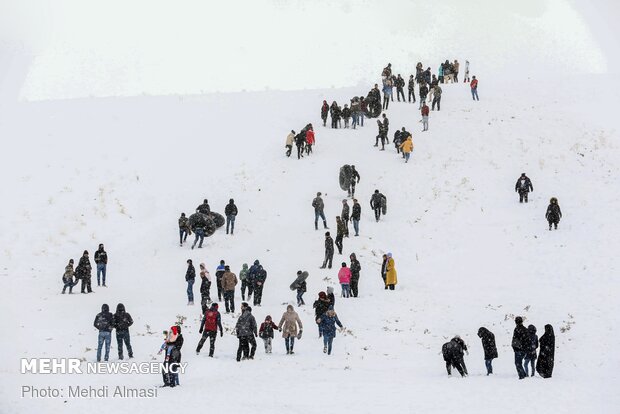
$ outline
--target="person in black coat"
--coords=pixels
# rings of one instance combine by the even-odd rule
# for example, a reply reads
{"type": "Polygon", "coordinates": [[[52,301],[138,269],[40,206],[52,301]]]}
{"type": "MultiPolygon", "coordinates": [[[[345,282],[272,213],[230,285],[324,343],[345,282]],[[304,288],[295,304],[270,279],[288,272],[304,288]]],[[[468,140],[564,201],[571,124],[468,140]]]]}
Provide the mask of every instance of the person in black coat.
{"type": "Polygon", "coordinates": [[[355,232],[355,236],[359,236],[359,222],[361,218],[361,206],[358,201],[358,200],[354,198],[353,201],[353,205],[352,210],[351,219],[355,232]]]}
{"type": "Polygon", "coordinates": [[[75,270],[76,279],[81,279],[81,293],[92,293],[91,282],[91,271],[92,267],[89,260],[89,254],[87,250],[85,250],[82,257],[80,259],[78,265],[75,270]]]}
{"type": "Polygon", "coordinates": [[[98,338],[97,357],[97,362],[101,362],[101,354],[102,348],[105,342],[105,353],[104,360],[108,361],[111,342],[111,332],[114,327],[114,317],[109,311],[109,307],[107,304],[103,304],[101,308],[101,312],[96,315],[93,324],[94,327],[99,330],[98,338]]]}
{"type": "Polygon", "coordinates": [[[485,363],[487,370],[487,375],[493,374],[492,364],[492,360],[498,357],[498,354],[494,334],[484,327],[480,327],[477,334],[481,339],[484,352],[484,357],[485,363]]]}
{"type": "Polygon", "coordinates": [[[129,328],[133,323],[133,320],[130,314],[126,312],[123,304],[119,303],[113,316],[114,324],[116,331],[116,336],[119,360],[123,360],[123,342],[125,345],[130,359],[133,358],[133,352],[130,341],[129,328]]]}
{"type": "Polygon", "coordinates": [[[467,375],[466,369],[462,366],[463,360],[463,346],[464,342],[460,339],[461,338],[457,336],[449,342],[443,344],[442,348],[442,352],[443,358],[446,364],[446,369],[450,377],[451,373],[451,369],[452,367],[456,368],[463,378],[467,375]]]}
{"type": "Polygon", "coordinates": [[[187,283],[187,289],[188,305],[194,305],[193,287],[195,280],[196,276],[196,272],[191,259],[187,260],[188,267],[186,271],[185,279],[187,283]]]}
{"type": "Polygon", "coordinates": [[[234,199],[231,198],[225,208],[226,222],[226,234],[229,234],[229,225],[230,227],[230,234],[233,235],[234,233],[234,228],[236,216],[238,213],[238,209],[234,203],[234,199]]]}
{"type": "Polygon", "coordinates": [[[515,356],[515,364],[519,378],[522,379],[526,377],[526,373],[523,365],[523,361],[530,349],[531,341],[530,333],[524,325],[522,317],[518,316],[515,319],[516,326],[513,333],[512,342],[512,346],[515,356]]]}
{"type": "Polygon", "coordinates": [[[555,338],[553,328],[549,323],[545,327],[545,333],[540,338],[539,342],[540,348],[540,352],[538,357],[538,361],[536,365],[536,369],[542,378],[551,378],[553,370],[554,364],[555,342],[555,338]]]}
{"type": "Polygon", "coordinates": [[[319,292],[318,299],[314,302],[313,307],[315,311],[315,322],[317,323],[319,330],[319,338],[322,334],[321,328],[317,321],[323,314],[325,314],[331,305],[329,298],[325,292],[319,292]]]}
{"type": "Polygon", "coordinates": [[[204,199],[203,203],[196,208],[198,209],[196,209],[199,213],[209,215],[210,213],[210,207],[207,199],[204,199]]]}
{"type": "Polygon", "coordinates": [[[535,376],[535,364],[537,357],[537,349],[539,345],[538,337],[536,334],[537,331],[535,325],[529,325],[527,328],[530,335],[530,347],[526,354],[524,361],[525,374],[528,376],[528,366],[531,365],[531,376],[535,376]]]}
{"type": "Polygon", "coordinates": [[[179,386],[179,366],[181,362],[181,356],[182,358],[181,350],[184,340],[181,330],[181,326],[178,324],[178,336],[174,344],[171,352],[169,361],[171,372],[169,376],[170,380],[170,387],[179,386]]]}
{"type": "Polygon", "coordinates": [[[98,250],[96,251],[94,256],[94,260],[96,264],[97,274],[97,280],[98,286],[101,286],[101,275],[102,277],[102,283],[105,288],[106,286],[106,271],[108,259],[107,253],[104,248],[104,244],[99,244],[98,250]]]}
{"type": "Polygon", "coordinates": [[[358,290],[361,267],[360,263],[357,259],[355,253],[350,253],[350,262],[351,278],[350,283],[351,291],[354,297],[358,297],[358,290]]]}
{"type": "Polygon", "coordinates": [[[326,232],[325,235],[325,256],[324,261],[321,267],[321,269],[326,269],[326,265],[330,270],[332,268],[332,264],[334,253],[334,242],[330,235],[330,232],[326,232]]]}
{"type": "Polygon", "coordinates": [[[417,102],[416,101],[415,94],[415,84],[414,75],[410,75],[410,77],[408,83],[408,102],[412,102],[412,97],[413,99],[413,103],[417,102]]]}
{"type": "Polygon", "coordinates": [[[522,203],[525,201],[526,204],[528,201],[528,195],[530,191],[533,191],[533,186],[530,179],[526,175],[524,172],[518,179],[515,185],[515,192],[518,192],[519,196],[519,202],[522,203]]]}
{"type": "Polygon", "coordinates": [[[385,197],[382,193],[381,194],[377,188],[371,198],[370,203],[371,209],[373,209],[375,213],[375,217],[377,222],[378,222],[382,212],[382,209],[385,197]]]}
{"type": "Polygon", "coordinates": [[[562,216],[561,210],[559,206],[557,198],[551,197],[549,205],[546,212],[546,218],[549,224],[549,230],[552,230],[552,224],[554,226],[557,231],[558,224],[562,216]]]}

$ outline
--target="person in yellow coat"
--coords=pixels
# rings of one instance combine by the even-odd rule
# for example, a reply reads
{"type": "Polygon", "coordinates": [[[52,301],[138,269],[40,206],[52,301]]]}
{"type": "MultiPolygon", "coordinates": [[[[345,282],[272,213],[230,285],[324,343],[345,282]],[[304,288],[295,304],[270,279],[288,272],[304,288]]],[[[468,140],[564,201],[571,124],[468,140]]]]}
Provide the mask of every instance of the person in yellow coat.
{"type": "Polygon", "coordinates": [[[406,164],[408,162],[409,158],[414,146],[412,141],[412,137],[410,134],[405,141],[400,145],[400,148],[403,152],[406,164]]]}
{"type": "Polygon", "coordinates": [[[394,259],[392,257],[392,253],[387,253],[387,259],[388,257],[386,268],[386,280],[385,278],[386,287],[391,290],[395,290],[395,285],[398,283],[397,278],[397,272],[396,272],[394,259]]]}

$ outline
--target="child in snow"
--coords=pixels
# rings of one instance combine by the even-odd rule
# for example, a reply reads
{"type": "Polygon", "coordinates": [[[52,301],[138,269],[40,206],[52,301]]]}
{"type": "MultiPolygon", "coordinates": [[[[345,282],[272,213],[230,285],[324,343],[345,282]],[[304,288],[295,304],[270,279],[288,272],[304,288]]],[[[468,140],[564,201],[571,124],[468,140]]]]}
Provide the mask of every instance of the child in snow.
{"type": "Polygon", "coordinates": [[[272,353],[272,340],[274,337],[274,329],[278,330],[278,326],[272,321],[272,317],[269,315],[267,315],[264,322],[261,325],[259,331],[259,337],[264,340],[265,351],[268,355],[272,353]]]}
{"type": "Polygon", "coordinates": [[[166,353],[165,360],[169,360],[171,354],[174,347],[174,343],[178,336],[178,327],[174,326],[168,331],[163,331],[164,337],[164,341],[161,346],[158,355],[160,355],[165,349],[166,353]]]}
{"type": "Polygon", "coordinates": [[[319,326],[321,331],[323,335],[324,347],[323,352],[331,355],[333,339],[335,338],[336,334],[336,324],[343,330],[343,326],[339,320],[336,313],[330,305],[329,310],[318,319],[319,326]]]}

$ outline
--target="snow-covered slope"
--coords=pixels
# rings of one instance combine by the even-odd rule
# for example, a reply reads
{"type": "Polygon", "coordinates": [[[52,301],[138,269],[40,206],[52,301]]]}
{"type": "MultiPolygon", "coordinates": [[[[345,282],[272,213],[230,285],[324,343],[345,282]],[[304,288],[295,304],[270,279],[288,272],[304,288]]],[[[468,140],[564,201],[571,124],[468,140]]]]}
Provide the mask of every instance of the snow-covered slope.
{"type": "MultiPolygon", "coordinates": [[[[618,95],[605,94],[600,78],[565,81],[480,81],[481,102],[471,102],[468,85],[445,85],[441,112],[431,112],[430,132],[421,134],[417,105],[393,103],[388,113],[391,129],[404,126],[413,133],[415,148],[410,164],[404,164],[392,147],[382,153],[372,146],[377,130],[374,119],[357,131],[320,127],[319,108],[322,100],[342,102],[367,88],[282,93],[274,92],[159,98],[91,99],[5,105],[0,116],[0,135],[5,143],[1,156],[1,227],[3,299],[0,306],[5,324],[0,376],[0,412],[88,412],[214,408],[220,411],[291,412],[403,410],[417,412],[524,412],[615,412],[618,404],[618,300],[619,199],[617,121],[585,113],[582,97],[593,91],[602,108],[617,105],[618,95]],[[262,307],[253,309],[259,323],[269,313],[277,320],[295,295],[288,287],[298,269],[310,271],[306,303],[329,285],[337,287],[336,271],[319,270],[323,255],[323,231],[314,231],[311,199],[321,190],[332,229],[344,195],[337,184],[338,168],[345,163],[355,164],[362,177],[357,193],[362,205],[361,237],[345,239],[345,255],[335,257],[336,265],[354,251],[362,262],[359,299],[337,299],[337,311],[349,333],[336,337],[334,355],[325,357],[313,323],[310,305],[299,311],[306,329],[293,357],[284,355],[282,339],[276,338],[274,355],[265,356],[260,342],[256,361],[235,362],[236,340],[229,332],[217,342],[215,359],[193,355],[198,336],[199,307],[186,306],[184,274],[186,258],[205,263],[211,272],[223,257],[237,273],[242,264],[259,258],[269,272],[262,307]],[[122,301],[134,318],[132,341],[137,361],[159,360],[160,332],[174,323],[178,315],[186,316],[184,360],[190,364],[179,389],[160,389],[158,398],[150,400],[19,399],[21,386],[120,385],[145,387],[159,385],[159,376],[19,375],[19,358],[41,356],[95,359],[96,335],[91,322],[103,302],[113,307],[122,301]],[[510,344],[515,314],[540,328],[550,322],[556,330],[556,366],[553,379],[517,381],[510,344]],[[178,246],[176,220],[180,212],[190,212],[206,197],[220,213],[231,196],[240,209],[234,238],[219,230],[200,251],[178,246]],[[105,243],[110,258],[107,289],[94,287],[93,295],[60,295],[60,278],[66,261],[101,243],[105,243]],[[442,343],[459,333],[470,346],[468,379],[447,379],[440,351],[442,343]],[[313,156],[299,160],[284,157],[284,138],[291,128],[297,130],[311,121],[318,139],[313,156]],[[494,330],[500,354],[493,377],[486,377],[477,330],[482,325],[494,330]],[[379,272],[381,254],[390,250],[394,256],[400,282],[395,292],[384,292],[379,272]],[[376,187],[389,198],[389,214],[377,225],[367,204],[376,187]],[[564,216],[558,231],[547,232],[544,214],[550,196],[558,197],[564,216]],[[527,172],[535,184],[529,205],[519,205],[513,187],[520,172],[527,172]]],[[[236,320],[224,314],[224,325],[228,332],[236,320]]],[[[112,361],[117,357],[113,339],[112,361]]]]}

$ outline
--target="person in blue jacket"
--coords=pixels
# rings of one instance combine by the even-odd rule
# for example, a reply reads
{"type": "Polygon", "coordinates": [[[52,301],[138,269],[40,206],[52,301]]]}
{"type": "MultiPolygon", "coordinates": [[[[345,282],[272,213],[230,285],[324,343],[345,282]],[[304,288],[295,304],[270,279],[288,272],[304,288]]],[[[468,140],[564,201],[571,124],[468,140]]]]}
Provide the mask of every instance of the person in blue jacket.
{"type": "Polygon", "coordinates": [[[342,330],[343,326],[338,317],[332,306],[330,306],[327,312],[320,317],[318,321],[320,330],[323,336],[324,346],[323,352],[331,355],[333,341],[336,335],[336,325],[338,325],[342,330]]]}

